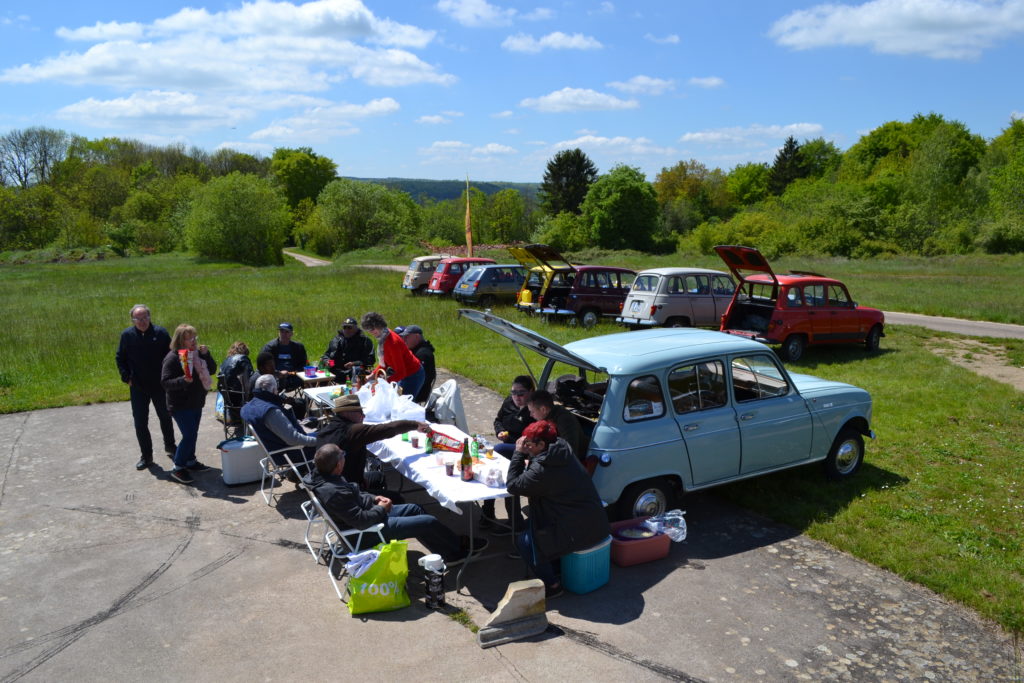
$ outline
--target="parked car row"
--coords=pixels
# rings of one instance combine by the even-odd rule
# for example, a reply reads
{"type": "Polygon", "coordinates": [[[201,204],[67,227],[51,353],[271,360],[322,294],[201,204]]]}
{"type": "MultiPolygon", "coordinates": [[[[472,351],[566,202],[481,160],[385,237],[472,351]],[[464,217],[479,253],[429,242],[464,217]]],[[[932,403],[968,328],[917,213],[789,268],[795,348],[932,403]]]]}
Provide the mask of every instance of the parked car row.
{"type": "Polygon", "coordinates": [[[778,347],[783,360],[798,361],[808,345],[862,343],[869,352],[877,350],[885,329],[882,311],[857,305],[842,282],[813,273],[796,271],[777,276],[757,249],[740,246],[719,246],[714,248],[732,273],[702,268],[673,267],[648,269],[639,272],[615,266],[570,264],[557,250],[543,244],[508,247],[517,264],[497,264],[493,259],[434,256],[413,259],[402,285],[415,293],[452,296],[458,301],[487,307],[506,302],[527,313],[591,327],[605,317],[633,329],[656,327],[712,327],[731,334],[778,347]]]}

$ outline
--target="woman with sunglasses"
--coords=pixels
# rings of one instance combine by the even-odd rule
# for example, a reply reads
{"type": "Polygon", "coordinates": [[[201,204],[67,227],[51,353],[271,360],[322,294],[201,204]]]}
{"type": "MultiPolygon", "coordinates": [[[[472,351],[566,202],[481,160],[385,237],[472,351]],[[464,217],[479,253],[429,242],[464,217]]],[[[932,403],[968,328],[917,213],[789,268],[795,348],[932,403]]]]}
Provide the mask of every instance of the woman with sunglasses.
{"type": "MultiPolygon", "coordinates": [[[[496,453],[510,459],[515,450],[515,443],[522,434],[525,427],[534,422],[528,410],[527,399],[535,388],[533,378],[527,375],[521,375],[514,378],[509,395],[504,400],[494,421],[494,432],[499,441],[493,448],[496,453]]],[[[511,535],[511,529],[504,524],[497,522],[495,516],[495,504],[493,499],[484,501],[482,508],[481,529],[492,530],[493,536],[511,535]]],[[[522,529],[523,525],[518,496],[505,498],[505,505],[510,523],[514,520],[517,529],[522,529]]]]}
{"type": "Polygon", "coordinates": [[[533,574],[544,582],[546,597],[554,597],[562,593],[559,559],[565,555],[590,548],[608,538],[610,527],[599,496],[590,477],[565,441],[559,437],[553,423],[542,419],[526,427],[518,441],[509,466],[506,488],[510,494],[527,496],[529,503],[529,516],[525,530],[516,537],[514,544],[533,574]]]}

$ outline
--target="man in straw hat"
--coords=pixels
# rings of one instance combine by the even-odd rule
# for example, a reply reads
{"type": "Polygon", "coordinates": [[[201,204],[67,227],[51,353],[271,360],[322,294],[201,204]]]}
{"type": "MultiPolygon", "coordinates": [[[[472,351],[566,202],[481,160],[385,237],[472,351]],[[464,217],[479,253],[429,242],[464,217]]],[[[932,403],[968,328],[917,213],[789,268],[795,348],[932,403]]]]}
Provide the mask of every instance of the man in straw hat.
{"type": "Polygon", "coordinates": [[[345,467],[343,477],[350,482],[358,484],[365,490],[381,490],[384,486],[384,476],[379,472],[365,472],[368,455],[366,446],[371,443],[389,438],[415,429],[425,434],[430,428],[427,423],[411,420],[399,420],[372,425],[363,423],[364,416],[358,395],[350,394],[335,399],[333,409],[334,413],[327,423],[318,430],[317,445],[335,444],[345,451],[345,467]]]}

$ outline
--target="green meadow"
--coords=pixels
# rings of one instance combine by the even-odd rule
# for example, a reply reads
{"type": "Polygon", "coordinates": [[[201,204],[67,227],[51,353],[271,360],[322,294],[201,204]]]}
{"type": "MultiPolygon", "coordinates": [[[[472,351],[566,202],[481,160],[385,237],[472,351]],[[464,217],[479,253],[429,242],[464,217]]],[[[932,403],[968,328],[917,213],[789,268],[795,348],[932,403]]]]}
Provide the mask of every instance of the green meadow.
{"type": "MultiPolygon", "coordinates": [[[[1024,632],[1024,463],[1024,393],[951,364],[926,350],[923,342],[933,334],[915,327],[890,327],[878,354],[868,354],[860,347],[812,349],[791,369],[862,386],[873,394],[875,441],[868,442],[865,466],[854,479],[838,484],[825,481],[816,465],[717,489],[719,494],[971,607],[1017,633],[1024,632]]],[[[255,352],[276,334],[277,323],[287,320],[314,359],[323,352],[342,319],[376,309],[392,324],[421,324],[437,350],[438,364],[500,392],[521,369],[521,363],[509,343],[458,317],[455,301],[411,296],[400,288],[401,273],[357,267],[356,263],[405,263],[414,253],[379,250],[349,255],[346,263],[310,269],[291,261],[282,267],[253,268],[177,254],[72,264],[0,266],[3,359],[0,363],[0,412],[6,413],[50,407],[128,399],[113,362],[118,333],[129,324],[129,307],[138,302],[151,306],[154,322],[172,330],[179,323],[191,323],[219,361],[232,341],[245,340],[255,352]]],[[[795,267],[845,279],[857,301],[885,309],[1024,324],[1024,309],[1017,299],[1024,257],[974,257],[856,261],[828,259],[784,259],[775,265],[780,272],[795,267]]],[[[621,331],[607,322],[590,331],[523,317],[510,308],[494,311],[560,342],[621,331]]],[[[654,257],[628,253],[579,254],[578,261],[615,262],[637,268],[680,263],[681,257],[654,257]]],[[[703,257],[685,263],[720,268],[713,258],[703,257]]],[[[1004,342],[1019,355],[1021,346],[1004,342]]]]}

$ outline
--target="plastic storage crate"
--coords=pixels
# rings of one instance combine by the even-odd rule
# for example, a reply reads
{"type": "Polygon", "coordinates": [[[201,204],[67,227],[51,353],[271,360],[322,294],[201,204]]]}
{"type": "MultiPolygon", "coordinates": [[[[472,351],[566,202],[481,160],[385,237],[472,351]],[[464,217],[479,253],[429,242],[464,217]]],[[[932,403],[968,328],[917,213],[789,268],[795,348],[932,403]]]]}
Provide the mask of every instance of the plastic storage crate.
{"type": "Polygon", "coordinates": [[[561,558],[562,581],[565,588],[574,593],[579,594],[589,593],[608,583],[610,571],[610,551],[612,539],[610,535],[602,542],[588,549],[572,553],[561,558]]]}
{"type": "Polygon", "coordinates": [[[667,534],[659,534],[648,538],[634,539],[622,539],[615,535],[618,530],[641,526],[646,517],[612,523],[611,559],[617,566],[624,567],[643,563],[666,557],[669,553],[671,540],[667,534]]]}

